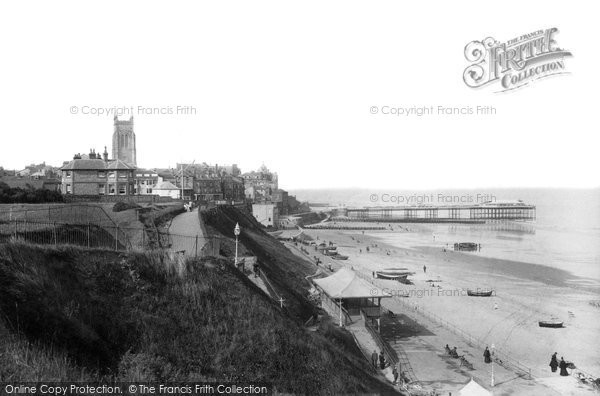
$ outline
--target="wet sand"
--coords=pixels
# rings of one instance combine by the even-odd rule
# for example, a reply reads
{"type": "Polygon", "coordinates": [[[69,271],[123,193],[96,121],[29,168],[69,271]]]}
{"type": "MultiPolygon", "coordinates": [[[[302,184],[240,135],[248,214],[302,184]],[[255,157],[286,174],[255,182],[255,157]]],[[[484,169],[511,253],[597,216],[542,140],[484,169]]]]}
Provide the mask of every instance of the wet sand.
{"type": "MultiPolygon", "coordinates": [[[[392,293],[398,294],[408,291],[412,296],[406,299],[410,305],[436,315],[471,335],[482,343],[495,346],[531,369],[534,377],[554,377],[548,366],[551,354],[555,352],[576,364],[578,368],[596,376],[600,376],[600,361],[598,357],[600,337],[600,308],[591,303],[600,300],[599,293],[575,287],[578,279],[570,273],[554,268],[480,256],[476,253],[464,253],[425,247],[412,248],[409,241],[414,241],[415,235],[409,228],[397,228],[393,231],[366,231],[364,235],[359,231],[321,230],[305,230],[306,234],[322,240],[335,242],[340,253],[350,257],[345,261],[327,260],[335,265],[351,267],[369,277],[374,270],[392,267],[406,267],[417,274],[410,277],[413,285],[406,285],[395,281],[377,280],[378,284],[387,286],[392,293]],[[565,322],[565,327],[560,329],[540,328],[537,321],[555,318],[565,322]],[[384,242],[390,233],[406,235],[407,245],[399,247],[384,242]],[[465,289],[484,289],[492,288],[495,292],[493,297],[468,297],[465,289]],[[434,282],[435,287],[425,280],[440,278],[441,282],[434,282]],[[368,245],[371,252],[365,252],[368,245]],[[422,272],[425,264],[427,272],[422,272]]],[[[311,256],[324,257],[316,252],[310,252],[311,256]]]]}

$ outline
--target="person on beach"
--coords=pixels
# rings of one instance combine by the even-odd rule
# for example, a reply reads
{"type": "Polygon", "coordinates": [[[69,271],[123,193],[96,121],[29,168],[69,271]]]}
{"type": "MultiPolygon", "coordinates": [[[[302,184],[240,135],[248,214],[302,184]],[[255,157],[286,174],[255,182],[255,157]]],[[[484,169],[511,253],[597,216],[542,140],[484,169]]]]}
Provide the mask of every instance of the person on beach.
{"type": "Polygon", "coordinates": [[[549,366],[551,367],[551,371],[554,372],[556,372],[559,364],[557,358],[557,352],[556,352],[552,355],[551,360],[549,366]]]}
{"type": "Polygon", "coordinates": [[[486,347],[483,355],[484,357],[484,362],[487,363],[491,363],[491,354],[487,346],[486,347]]]}
{"type": "Polygon", "coordinates": [[[372,362],[372,364],[375,369],[377,368],[378,355],[376,351],[377,350],[374,350],[371,356],[372,362]]]}
{"type": "Polygon", "coordinates": [[[457,348],[458,347],[454,346],[450,353],[452,357],[457,358],[458,358],[457,348]]]}
{"type": "Polygon", "coordinates": [[[383,351],[380,351],[379,358],[380,369],[382,369],[382,371],[385,367],[385,357],[383,351]]]}
{"type": "Polygon", "coordinates": [[[394,366],[392,374],[393,374],[393,384],[395,385],[397,383],[398,377],[398,372],[396,366],[394,366]]]}
{"type": "Polygon", "coordinates": [[[567,363],[565,362],[563,357],[561,357],[561,360],[559,364],[560,372],[560,376],[569,376],[569,374],[567,370],[567,363]]]}
{"type": "Polygon", "coordinates": [[[445,348],[446,354],[450,355],[451,354],[451,350],[448,344],[446,344],[445,348]]]}
{"type": "Polygon", "coordinates": [[[423,268],[424,273],[426,273],[426,265],[424,265],[423,268]]]}

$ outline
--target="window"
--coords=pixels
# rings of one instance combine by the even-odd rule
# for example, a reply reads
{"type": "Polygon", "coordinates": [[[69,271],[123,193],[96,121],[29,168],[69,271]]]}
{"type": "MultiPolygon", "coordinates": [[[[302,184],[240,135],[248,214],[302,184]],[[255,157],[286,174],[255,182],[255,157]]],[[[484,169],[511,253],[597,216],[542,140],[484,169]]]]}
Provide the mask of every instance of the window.
{"type": "Polygon", "coordinates": [[[119,195],[125,195],[126,193],[126,185],[124,184],[119,184],[118,187],[118,191],[119,195]]]}
{"type": "Polygon", "coordinates": [[[114,195],[115,193],[115,185],[113,184],[109,184],[109,194],[114,195]]]}
{"type": "Polygon", "coordinates": [[[66,171],[65,174],[66,177],[68,178],[72,177],[72,172],[70,171],[66,171]]]}
{"type": "Polygon", "coordinates": [[[125,172],[118,172],[118,177],[121,178],[127,178],[127,173],[125,172]]]}
{"type": "Polygon", "coordinates": [[[106,178],[106,172],[104,171],[98,171],[98,177],[101,178],[106,178]]]}
{"type": "Polygon", "coordinates": [[[109,173],[108,171],[108,176],[109,178],[113,178],[115,177],[115,173],[114,171],[110,171],[109,173]]]}
{"type": "Polygon", "coordinates": [[[66,184],[66,194],[72,194],[72,188],[71,184],[66,184]]]}
{"type": "Polygon", "coordinates": [[[98,184],[98,194],[101,195],[105,195],[105,184],[98,184]]]}

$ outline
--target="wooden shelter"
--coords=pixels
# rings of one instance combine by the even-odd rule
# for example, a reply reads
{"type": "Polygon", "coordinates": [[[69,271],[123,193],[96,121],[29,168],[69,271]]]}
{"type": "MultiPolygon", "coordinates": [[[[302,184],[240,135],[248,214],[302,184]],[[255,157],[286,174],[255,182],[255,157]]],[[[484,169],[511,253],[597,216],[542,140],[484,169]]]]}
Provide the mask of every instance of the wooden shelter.
{"type": "Polygon", "coordinates": [[[313,279],[313,282],[320,293],[322,306],[338,317],[340,326],[353,322],[353,317],[358,317],[363,316],[365,320],[371,321],[372,324],[377,323],[377,327],[379,327],[381,312],[381,298],[390,298],[391,294],[386,292],[382,289],[360,278],[354,271],[346,269],[340,269],[335,273],[327,277],[318,279],[313,279]]]}

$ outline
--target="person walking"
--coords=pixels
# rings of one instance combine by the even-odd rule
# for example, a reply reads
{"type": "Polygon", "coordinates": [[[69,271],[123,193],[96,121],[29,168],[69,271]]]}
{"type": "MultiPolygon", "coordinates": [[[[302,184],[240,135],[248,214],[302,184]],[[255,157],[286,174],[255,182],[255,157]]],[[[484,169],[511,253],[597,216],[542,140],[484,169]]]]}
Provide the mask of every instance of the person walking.
{"type": "Polygon", "coordinates": [[[423,267],[424,274],[425,272],[426,274],[426,269],[427,269],[425,264],[423,267]]]}
{"type": "Polygon", "coordinates": [[[559,364],[557,358],[557,352],[556,352],[552,355],[551,360],[549,365],[551,368],[551,370],[553,373],[557,371],[557,368],[559,364]]]}
{"type": "Polygon", "coordinates": [[[560,376],[569,376],[569,374],[567,370],[567,363],[565,362],[563,357],[562,356],[559,364],[560,372],[560,376]]]}
{"type": "Polygon", "coordinates": [[[484,362],[487,363],[491,363],[491,354],[487,346],[486,346],[485,350],[483,354],[484,358],[484,362]]]}
{"type": "Polygon", "coordinates": [[[377,368],[378,355],[376,351],[377,350],[374,350],[371,356],[371,360],[372,364],[375,369],[377,368]]]}
{"type": "Polygon", "coordinates": [[[380,351],[379,358],[380,369],[382,369],[382,371],[385,367],[385,357],[383,351],[380,351]]]}
{"type": "Polygon", "coordinates": [[[397,382],[398,378],[398,372],[396,367],[395,365],[392,372],[393,376],[394,380],[393,381],[394,386],[397,382]]]}

